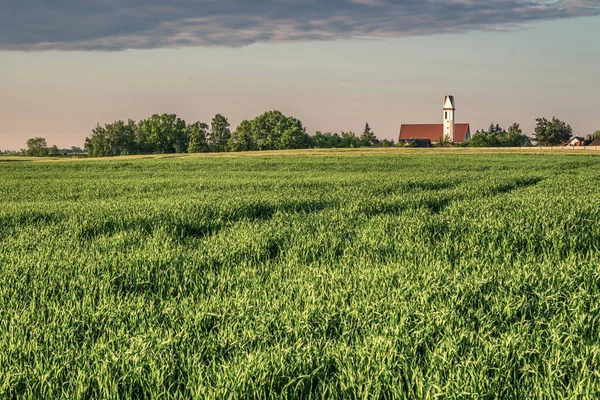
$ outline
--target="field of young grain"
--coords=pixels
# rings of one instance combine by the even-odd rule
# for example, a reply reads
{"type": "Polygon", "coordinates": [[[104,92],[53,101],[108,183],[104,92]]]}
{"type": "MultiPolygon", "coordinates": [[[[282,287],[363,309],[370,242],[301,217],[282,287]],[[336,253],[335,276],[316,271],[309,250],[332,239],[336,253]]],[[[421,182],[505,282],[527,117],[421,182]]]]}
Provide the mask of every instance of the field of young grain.
{"type": "Polygon", "coordinates": [[[0,158],[0,398],[297,398],[533,398],[598,397],[600,391],[600,155],[392,151],[382,152],[309,152],[283,155],[134,158],[37,162],[0,158]]]}

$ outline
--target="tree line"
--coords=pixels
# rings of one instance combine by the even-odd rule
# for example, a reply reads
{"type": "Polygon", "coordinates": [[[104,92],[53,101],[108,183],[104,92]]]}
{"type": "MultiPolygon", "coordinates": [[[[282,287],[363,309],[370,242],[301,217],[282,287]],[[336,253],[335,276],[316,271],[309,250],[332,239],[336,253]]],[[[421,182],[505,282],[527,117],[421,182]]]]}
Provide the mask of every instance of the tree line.
{"type": "Polygon", "coordinates": [[[513,124],[506,130],[502,128],[497,124],[492,123],[487,130],[479,130],[465,143],[470,147],[523,147],[532,145],[531,139],[523,133],[518,123],[513,124]]]}
{"type": "MultiPolygon", "coordinates": [[[[506,130],[502,128],[497,124],[492,123],[487,130],[479,130],[464,144],[470,147],[519,147],[532,146],[532,142],[531,138],[524,134],[518,123],[515,123],[506,130]]],[[[536,125],[534,129],[533,138],[539,146],[558,146],[567,143],[573,136],[573,131],[570,125],[554,117],[550,120],[543,118],[536,118],[536,125]]],[[[595,139],[594,135],[599,134],[600,136],[600,131],[590,135],[585,138],[585,144],[589,144],[595,139]]]]}
{"type": "Polygon", "coordinates": [[[118,121],[103,126],[97,125],[85,142],[85,148],[92,157],[156,153],[186,153],[293,149],[378,146],[392,146],[394,141],[385,140],[379,141],[367,122],[362,134],[357,136],[354,132],[330,133],[317,132],[314,136],[309,135],[300,120],[283,114],[279,111],[269,111],[251,120],[243,120],[232,133],[228,119],[220,114],[215,115],[210,124],[200,122],[188,123],[174,114],[154,115],[147,119],[137,122],[130,120],[128,122],[118,121]]]}
{"type": "MultiPolygon", "coordinates": [[[[253,119],[242,121],[232,133],[227,117],[220,114],[216,114],[209,125],[203,122],[188,123],[174,114],[157,114],[137,122],[131,119],[126,122],[122,120],[102,125],[98,124],[92,131],[91,135],[85,139],[85,150],[91,157],[97,157],[142,154],[185,153],[300,149],[315,148],[339,148],[410,146],[415,144],[401,142],[397,144],[390,140],[379,140],[367,122],[361,135],[350,132],[335,133],[318,131],[313,135],[309,135],[300,120],[283,114],[279,111],[268,111],[253,119]]],[[[573,137],[573,131],[570,125],[554,117],[549,119],[538,117],[532,138],[524,134],[518,123],[514,123],[507,130],[493,123],[486,129],[477,130],[468,141],[458,145],[469,147],[518,147],[533,146],[532,139],[540,146],[563,145],[573,137]]],[[[48,147],[45,139],[40,136],[27,140],[27,148],[16,154],[32,156],[53,156],[79,154],[83,152],[81,148],[60,149],[56,146],[48,147]]],[[[600,130],[585,137],[585,145],[600,137],[600,130]]],[[[436,145],[441,146],[457,145],[441,139],[436,145]]]]}
{"type": "Polygon", "coordinates": [[[0,154],[13,155],[23,155],[37,157],[43,157],[47,156],[51,157],[83,154],[85,151],[79,147],[73,146],[68,149],[60,149],[55,145],[48,147],[46,139],[42,137],[34,137],[27,140],[26,144],[27,148],[19,151],[6,151],[4,152],[0,151],[0,154]]]}
{"type": "MultiPolygon", "coordinates": [[[[478,130],[465,145],[471,147],[521,147],[532,146],[532,139],[523,133],[518,123],[515,123],[506,130],[492,123],[487,130],[478,130]]],[[[568,143],[573,137],[573,131],[572,126],[554,117],[552,119],[542,118],[537,118],[534,130],[533,137],[538,146],[559,146],[568,143]]],[[[583,138],[584,145],[588,145],[596,139],[600,137],[600,130],[590,134],[583,138]]]]}

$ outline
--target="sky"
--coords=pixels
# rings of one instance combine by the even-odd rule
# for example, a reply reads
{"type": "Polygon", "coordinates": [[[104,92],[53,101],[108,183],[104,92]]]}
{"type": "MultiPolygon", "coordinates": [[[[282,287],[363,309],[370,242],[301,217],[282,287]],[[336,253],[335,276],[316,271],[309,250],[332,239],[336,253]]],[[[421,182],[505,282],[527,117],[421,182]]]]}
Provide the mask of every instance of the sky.
{"type": "Polygon", "coordinates": [[[600,0],[444,0],[256,0],[116,0],[76,1],[4,0],[0,6],[0,149],[21,149],[29,137],[41,136],[59,147],[81,146],[96,125],[129,118],[140,120],[156,113],[175,113],[189,122],[209,122],[217,112],[227,116],[233,128],[242,120],[254,118],[263,112],[276,109],[300,119],[309,131],[361,131],[367,121],[379,138],[397,139],[401,123],[442,123],[442,100],[447,93],[456,96],[457,122],[470,122],[472,131],[489,126],[492,121],[506,127],[518,121],[527,135],[532,133],[536,118],[556,116],[570,124],[578,136],[600,130],[600,0]]]}

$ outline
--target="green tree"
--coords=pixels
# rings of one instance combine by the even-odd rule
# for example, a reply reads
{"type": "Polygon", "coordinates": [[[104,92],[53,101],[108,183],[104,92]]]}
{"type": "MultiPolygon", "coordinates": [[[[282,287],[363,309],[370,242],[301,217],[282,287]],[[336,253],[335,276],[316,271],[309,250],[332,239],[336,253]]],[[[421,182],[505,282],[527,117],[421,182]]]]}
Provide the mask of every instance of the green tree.
{"type": "Polygon", "coordinates": [[[231,136],[228,142],[228,149],[231,151],[246,151],[255,150],[256,148],[254,144],[252,124],[249,120],[243,120],[238,126],[231,136]]]}
{"type": "Polygon", "coordinates": [[[99,124],[93,129],[90,137],[86,137],[85,141],[84,146],[88,153],[92,157],[100,157],[108,155],[108,147],[106,133],[106,129],[99,124]]]}
{"type": "Polygon", "coordinates": [[[301,148],[307,148],[310,141],[302,124],[297,118],[286,116],[279,111],[269,111],[262,114],[251,121],[253,144],[257,150],[294,149],[301,148]]]}
{"type": "Polygon", "coordinates": [[[304,127],[303,127],[301,122],[297,119],[292,117],[285,117],[284,123],[283,130],[281,134],[280,141],[277,146],[280,149],[292,149],[307,148],[309,144],[309,139],[304,127]]]}
{"type": "Polygon", "coordinates": [[[364,146],[370,146],[377,145],[379,142],[371,128],[367,122],[364,129],[360,137],[361,145],[364,146]]]}
{"type": "Polygon", "coordinates": [[[341,134],[341,140],[340,147],[347,148],[356,148],[361,147],[362,142],[361,141],[359,137],[357,137],[355,133],[351,131],[347,132],[342,131],[341,134]]]}
{"type": "Polygon", "coordinates": [[[134,132],[134,137],[135,149],[137,154],[148,154],[154,152],[152,146],[148,141],[148,137],[150,133],[150,126],[147,120],[141,120],[137,125],[134,132]]]}
{"type": "Polygon", "coordinates": [[[526,146],[531,144],[530,139],[525,135],[523,135],[519,124],[515,123],[506,131],[498,124],[491,123],[488,130],[479,130],[464,144],[469,147],[498,147],[502,146],[513,147],[517,147],[526,146]]]}
{"type": "Polygon", "coordinates": [[[269,111],[262,114],[251,121],[254,141],[258,150],[271,150],[278,149],[281,137],[281,135],[285,125],[285,117],[280,111],[269,111]]]}
{"type": "Polygon", "coordinates": [[[325,148],[329,147],[327,139],[326,134],[320,131],[316,131],[314,136],[311,139],[311,147],[318,148],[325,148]]]}
{"type": "Polygon", "coordinates": [[[106,128],[109,150],[109,155],[113,156],[135,154],[135,132],[136,126],[135,121],[129,120],[126,124],[122,119],[111,124],[107,124],[106,128]]]}
{"type": "Polygon", "coordinates": [[[228,142],[231,136],[230,125],[226,117],[220,114],[216,114],[211,123],[211,130],[209,140],[209,144],[212,151],[226,151],[228,142]]]}
{"type": "Polygon", "coordinates": [[[27,140],[26,144],[27,146],[26,154],[29,156],[33,156],[37,157],[46,156],[47,154],[47,143],[45,138],[39,137],[35,137],[27,140]]]}
{"type": "Polygon", "coordinates": [[[527,136],[523,134],[519,124],[515,123],[509,127],[504,137],[503,145],[509,147],[522,147],[531,145],[531,141],[527,136]]]}
{"type": "Polygon", "coordinates": [[[488,132],[481,130],[480,132],[479,130],[465,143],[469,147],[499,147],[501,144],[500,140],[497,135],[493,134],[488,134],[488,132]]]}
{"type": "Polygon", "coordinates": [[[312,147],[319,148],[334,148],[341,147],[342,139],[338,133],[334,133],[328,132],[324,133],[318,130],[310,140],[312,147]]]}
{"type": "Polygon", "coordinates": [[[600,130],[598,130],[593,133],[586,136],[585,143],[585,145],[588,145],[595,140],[599,138],[600,138],[600,130]]]}
{"type": "Polygon", "coordinates": [[[188,153],[193,153],[204,152],[208,151],[207,137],[208,133],[208,125],[205,123],[198,122],[191,124],[187,125],[186,134],[189,140],[188,148],[187,149],[188,153]]]}
{"type": "Polygon", "coordinates": [[[342,137],[337,132],[333,133],[328,132],[327,135],[328,143],[330,144],[329,147],[334,148],[338,148],[342,146],[342,137]]]}
{"type": "Polygon", "coordinates": [[[494,126],[493,122],[488,129],[488,131],[486,133],[489,135],[495,136],[499,138],[503,137],[506,133],[506,132],[503,128],[498,125],[500,124],[495,124],[494,126]]]}
{"type": "Polygon", "coordinates": [[[48,156],[55,157],[59,155],[59,150],[57,146],[55,145],[53,145],[48,151],[48,156]]]}
{"type": "Polygon", "coordinates": [[[121,120],[102,126],[98,125],[92,131],[91,137],[85,139],[85,147],[91,157],[115,156],[133,154],[137,153],[135,133],[137,129],[135,121],[130,120],[126,123],[121,120]]]}
{"type": "Polygon", "coordinates": [[[552,121],[545,118],[536,118],[536,126],[534,130],[534,135],[539,145],[544,146],[560,145],[569,141],[573,134],[571,126],[560,120],[553,116],[552,121]]]}
{"type": "Polygon", "coordinates": [[[324,133],[320,131],[316,131],[315,135],[311,138],[311,141],[312,147],[317,148],[329,148],[334,147],[334,146],[331,139],[332,135],[330,132],[324,133]]]}
{"type": "Polygon", "coordinates": [[[139,125],[139,131],[137,134],[137,142],[139,147],[143,153],[179,153],[187,151],[188,147],[188,139],[186,135],[186,125],[185,121],[179,118],[174,114],[164,114],[160,115],[156,114],[148,119],[141,121],[139,125]]]}
{"type": "Polygon", "coordinates": [[[452,147],[454,144],[450,138],[450,137],[443,135],[440,140],[434,143],[434,146],[437,147],[452,147]]]}

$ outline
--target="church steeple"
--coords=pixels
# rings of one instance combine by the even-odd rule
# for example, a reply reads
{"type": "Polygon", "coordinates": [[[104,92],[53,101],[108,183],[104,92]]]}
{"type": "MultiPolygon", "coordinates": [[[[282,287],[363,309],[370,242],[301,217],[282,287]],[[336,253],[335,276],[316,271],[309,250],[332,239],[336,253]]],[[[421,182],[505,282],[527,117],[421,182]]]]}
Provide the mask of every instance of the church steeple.
{"type": "Polygon", "coordinates": [[[450,95],[446,95],[444,101],[443,109],[444,127],[444,137],[453,142],[455,141],[454,135],[455,127],[455,105],[454,96],[450,95]]]}

